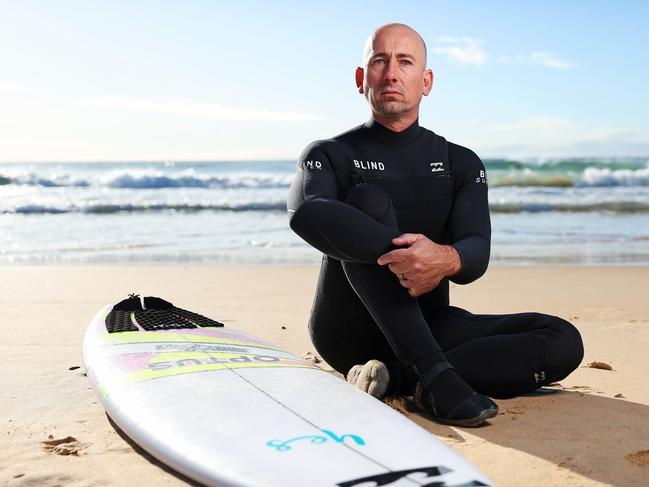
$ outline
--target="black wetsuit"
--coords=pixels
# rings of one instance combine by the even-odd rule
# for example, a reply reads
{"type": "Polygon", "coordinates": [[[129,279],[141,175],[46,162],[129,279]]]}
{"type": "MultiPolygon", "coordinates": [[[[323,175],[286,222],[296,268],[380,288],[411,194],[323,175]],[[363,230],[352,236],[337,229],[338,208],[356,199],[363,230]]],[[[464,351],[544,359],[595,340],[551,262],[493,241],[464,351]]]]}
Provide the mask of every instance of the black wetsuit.
{"type": "Polygon", "coordinates": [[[395,248],[390,240],[404,233],[421,233],[436,243],[453,245],[461,257],[461,270],[449,279],[460,284],[472,282],[484,273],[488,265],[490,244],[490,226],[485,169],[478,156],[468,149],[452,143],[415,123],[404,131],[396,133],[372,120],[332,139],[319,141],[308,146],[300,157],[288,200],[291,227],[302,238],[324,253],[316,295],[309,325],[312,340],[317,350],[332,367],[344,374],[354,365],[376,358],[390,365],[392,393],[412,394],[413,380],[408,374],[408,367],[429,355],[442,352],[464,380],[478,392],[495,397],[513,397],[565,377],[577,367],[583,356],[581,337],[575,327],[561,318],[537,313],[523,313],[508,315],[475,315],[449,304],[449,280],[444,278],[437,288],[417,298],[412,298],[390,270],[375,263],[379,256],[395,248]]]}

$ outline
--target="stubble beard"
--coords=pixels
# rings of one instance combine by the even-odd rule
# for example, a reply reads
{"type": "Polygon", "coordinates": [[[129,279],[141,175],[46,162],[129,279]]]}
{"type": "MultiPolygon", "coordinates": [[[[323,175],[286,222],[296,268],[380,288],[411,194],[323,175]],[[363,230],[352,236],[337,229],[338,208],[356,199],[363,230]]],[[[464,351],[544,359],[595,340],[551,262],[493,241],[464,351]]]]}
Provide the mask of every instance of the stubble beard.
{"type": "Polygon", "coordinates": [[[404,110],[403,104],[395,101],[391,101],[389,102],[385,102],[378,104],[377,108],[379,112],[384,115],[396,115],[401,114],[404,110]]]}
{"type": "Polygon", "coordinates": [[[411,108],[406,106],[405,102],[397,101],[386,101],[384,102],[380,102],[375,105],[376,112],[384,116],[391,116],[389,117],[399,116],[409,112],[411,108]]]}
{"type": "Polygon", "coordinates": [[[386,101],[380,102],[374,105],[374,110],[380,115],[391,118],[398,118],[411,112],[413,107],[407,106],[405,102],[401,101],[392,100],[390,101],[386,101]]]}
{"type": "Polygon", "coordinates": [[[371,93],[369,90],[365,92],[365,96],[371,107],[374,113],[387,118],[398,118],[410,112],[414,107],[408,105],[404,99],[382,100],[375,98],[375,93],[371,93]]]}

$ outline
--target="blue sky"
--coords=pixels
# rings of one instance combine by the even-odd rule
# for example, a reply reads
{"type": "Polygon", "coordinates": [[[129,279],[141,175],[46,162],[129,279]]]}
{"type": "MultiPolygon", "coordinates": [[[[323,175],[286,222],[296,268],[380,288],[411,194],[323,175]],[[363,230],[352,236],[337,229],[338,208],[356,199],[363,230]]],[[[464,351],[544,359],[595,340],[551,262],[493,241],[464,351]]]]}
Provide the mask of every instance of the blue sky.
{"type": "Polygon", "coordinates": [[[408,23],[426,39],[435,80],[432,93],[422,104],[420,123],[455,142],[473,148],[481,157],[649,156],[649,36],[646,28],[649,2],[461,2],[335,2],[106,1],[0,1],[0,161],[76,161],[294,159],[309,141],[332,136],[367,120],[369,107],[354,86],[353,76],[366,37],[377,26],[393,21],[408,23]]]}

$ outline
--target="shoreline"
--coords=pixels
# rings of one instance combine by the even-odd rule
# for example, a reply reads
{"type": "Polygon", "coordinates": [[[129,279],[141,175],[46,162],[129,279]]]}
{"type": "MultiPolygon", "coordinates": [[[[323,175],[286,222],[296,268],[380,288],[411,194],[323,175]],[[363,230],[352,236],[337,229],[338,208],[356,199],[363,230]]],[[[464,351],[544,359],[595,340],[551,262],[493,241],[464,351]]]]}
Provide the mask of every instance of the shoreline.
{"type": "MultiPolygon", "coordinates": [[[[123,299],[130,292],[161,296],[186,309],[191,309],[252,333],[298,355],[315,351],[309,340],[306,323],[314,292],[318,266],[94,265],[0,265],[0,327],[5,338],[1,346],[4,365],[0,370],[4,393],[0,401],[0,419],[3,456],[0,460],[0,485],[113,485],[137,482],[143,485],[188,485],[133,448],[110,423],[84,375],[81,348],[83,335],[90,320],[101,306],[123,299]],[[69,437],[75,441],[48,448],[43,442],[69,437]]],[[[586,485],[645,485],[649,474],[649,356],[649,306],[645,298],[649,267],[627,266],[493,266],[477,282],[462,286],[451,284],[451,303],[477,313],[500,313],[538,311],[559,315],[574,323],[582,334],[586,349],[583,364],[558,386],[514,399],[497,401],[502,411],[486,427],[469,429],[441,426],[416,413],[406,411],[407,416],[442,440],[487,474],[497,486],[586,485]],[[610,364],[612,371],[584,367],[593,360],[610,364]]]]}

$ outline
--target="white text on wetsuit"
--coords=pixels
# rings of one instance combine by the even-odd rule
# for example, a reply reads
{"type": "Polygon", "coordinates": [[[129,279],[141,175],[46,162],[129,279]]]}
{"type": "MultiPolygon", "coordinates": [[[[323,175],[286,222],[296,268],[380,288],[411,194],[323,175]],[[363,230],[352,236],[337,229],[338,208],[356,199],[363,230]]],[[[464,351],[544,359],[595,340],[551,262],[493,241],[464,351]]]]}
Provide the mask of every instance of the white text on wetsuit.
{"type": "Polygon", "coordinates": [[[354,166],[359,169],[370,169],[379,170],[383,171],[385,168],[384,164],[381,162],[373,161],[369,161],[355,160],[354,158],[353,163],[354,161],[354,166]]]}
{"type": "Polygon", "coordinates": [[[321,170],[322,166],[321,162],[316,160],[315,161],[311,160],[305,160],[303,163],[303,167],[306,169],[316,169],[321,170]]]}

